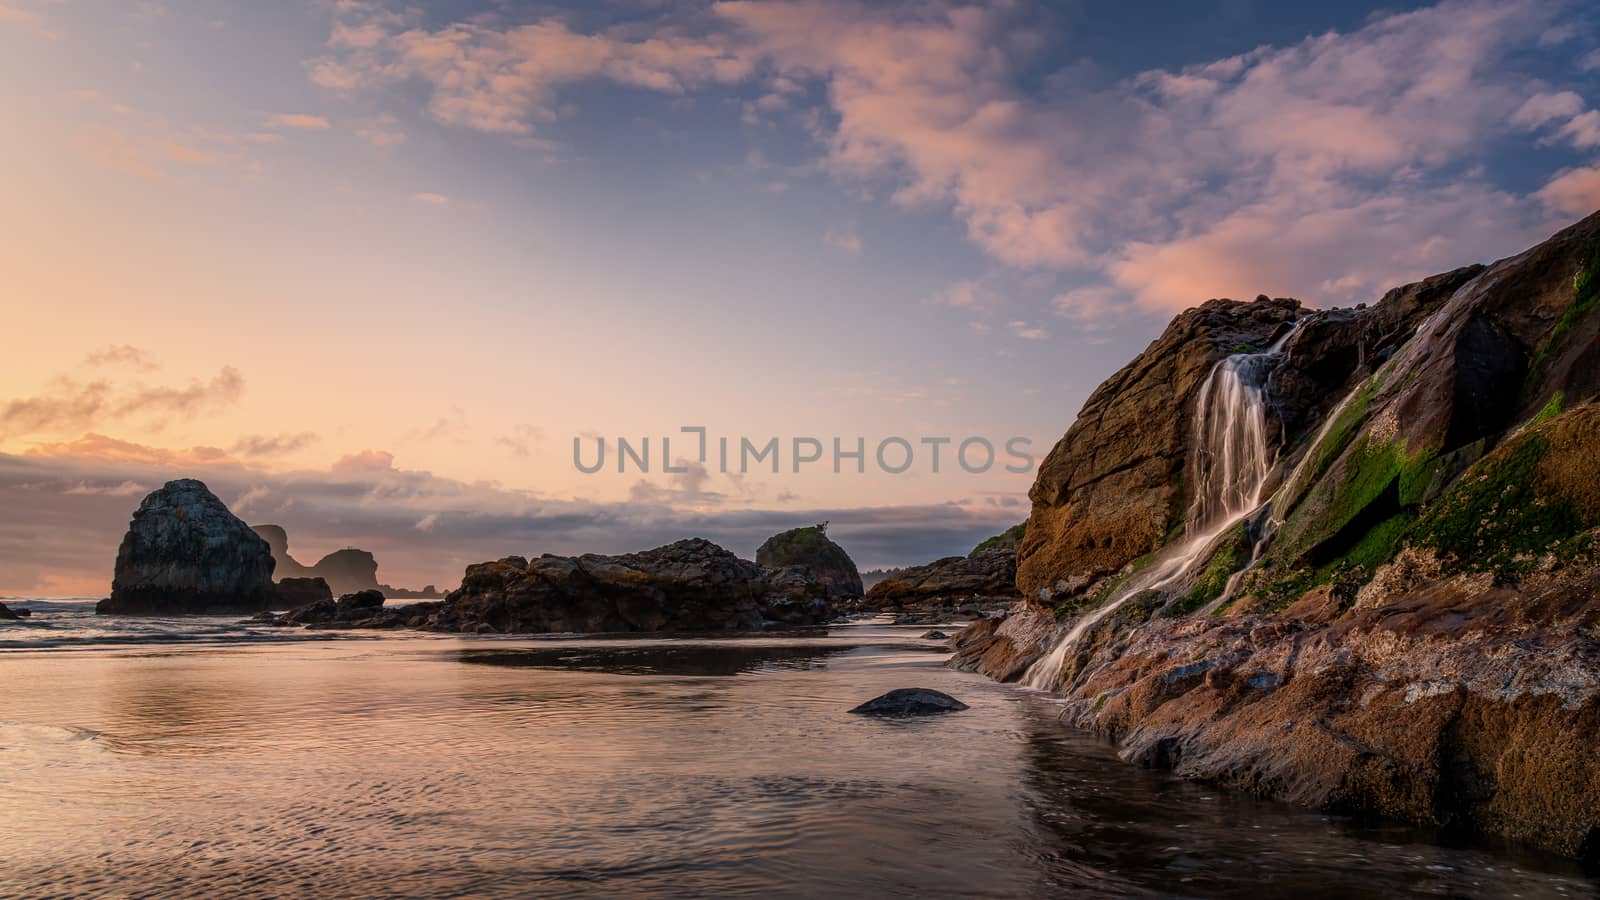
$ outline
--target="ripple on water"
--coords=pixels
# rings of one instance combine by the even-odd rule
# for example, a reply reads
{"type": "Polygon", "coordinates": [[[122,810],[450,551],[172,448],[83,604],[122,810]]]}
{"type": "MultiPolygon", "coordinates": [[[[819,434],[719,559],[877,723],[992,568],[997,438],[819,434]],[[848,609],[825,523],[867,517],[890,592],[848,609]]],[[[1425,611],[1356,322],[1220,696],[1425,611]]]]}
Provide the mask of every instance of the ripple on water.
{"type": "Polygon", "coordinates": [[[245,897],[266,893],[326,896],[459,895],[1072,896],[1408,893],[1456,896],[1578,896],[1595,885],[1559,861],[1442,845],[1422,831],[1362,825],[1200,787],[1122,764],[1111,749],[1054,721],[1059,707],[1046,699],[943,668],[910,628],[850,627],[821,634],[713,640],[409,638],[13,653],[0,658],[10,688],[0,729],[0,806],[6,821],[6,888],[27,895],[245,897]],[[972,709],[942,717],[891,723],[847,715],[847,709],[890,688],[916,685],[952,692],[972,709]]]}

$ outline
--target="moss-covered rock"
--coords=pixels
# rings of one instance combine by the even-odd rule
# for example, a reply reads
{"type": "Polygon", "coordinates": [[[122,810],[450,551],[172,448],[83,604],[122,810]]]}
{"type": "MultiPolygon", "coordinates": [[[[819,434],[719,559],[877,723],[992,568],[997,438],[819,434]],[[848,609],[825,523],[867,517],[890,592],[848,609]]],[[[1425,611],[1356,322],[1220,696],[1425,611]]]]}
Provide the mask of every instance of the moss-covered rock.
{"type": "Polygon", "coordinates": [[[1026,532],[1026,521],[1012,527],[979,543],[968,556],[991,550],[1008,550],[1015,552],[1020,546],[1026,532]]]}
{"type": "Polygon", "coordinates": [[[826,536],[826,522],[816,525],[793,529],[773,536],[763,543],[756,553],[756,563],[771,569],[780,569],[792,566],[802,567],[814,578],[826,585],[829,596],[835,598],[858,597],[863,594],[862,579],[853,561],[845,550],[826,536]]]}

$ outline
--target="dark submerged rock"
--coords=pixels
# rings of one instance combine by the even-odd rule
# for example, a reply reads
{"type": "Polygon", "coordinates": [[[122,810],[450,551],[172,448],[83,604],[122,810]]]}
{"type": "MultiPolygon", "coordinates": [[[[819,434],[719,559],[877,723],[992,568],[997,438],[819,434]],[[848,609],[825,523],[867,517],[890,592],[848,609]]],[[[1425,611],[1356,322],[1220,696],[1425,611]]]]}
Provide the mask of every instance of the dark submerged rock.
{"type": "Polygon", "coordinates": [[[96,605],[99,614],[153,615],[247,613],[269,609],[277,599],[272,582],[274,563],[269,546],[198,480],[180,479],[169,482],[143,499],[119,548],[110,597],[96,605]]]}
{"type": "Polygon", "coordinates": [[[0,620],[10,621],[20,619],[18,612],[10,609],[2,602],[0,602],[0,620]]]}
{"type": "Polygon", "coordinates": [[[942,692],[923,688],[904,688],[891,691],[849,710],[853,714],[890,718],[901,718],[933,715],[969,709],[967,705],[942,692]]]}

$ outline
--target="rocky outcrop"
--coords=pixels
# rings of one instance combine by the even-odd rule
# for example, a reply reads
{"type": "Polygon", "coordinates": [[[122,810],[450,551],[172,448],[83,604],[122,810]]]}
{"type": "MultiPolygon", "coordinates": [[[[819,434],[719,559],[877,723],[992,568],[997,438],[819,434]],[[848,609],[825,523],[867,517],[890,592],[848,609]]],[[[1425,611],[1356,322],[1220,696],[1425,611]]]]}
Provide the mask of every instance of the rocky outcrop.
{"type": "Polygon", "coordinates": [[[961,671],[978,672],[1004,682],[1016,681],[1043,655],[1056,632],[1057,622],[1051,612],[1035,600],[1029,598],[1020,601],[1004,615],[985,618],[970,625],[955,636],[952,641],[955,652],[948,665],[961,671]]]}
{"type": "Polygon", "coordinates": [[[503,633],[560,632],[693,631],[761,628],[769,609],[780,607],[789,624],[817,624],[831,619],[826,586],[806,579],[801,571],[790,567],[773,573],[704,539],[690,539],[642,552],[611,556],[588,554],[577,557],[543,556],[525,562],[516,557],[468,567],[460,588],[449,595],[435,617],[434,627],[450,630],[491,631],[503,633]]]}
{"type": "Polygon", "coordinates": [[[1056,683],[1069,701],[1068,720],[1112,736],[1128,760],[1332,811],[1372,814],[1513,838],[1600,862],[1600,550],[1600,489],[1593,473],[1600,437],[1600,225],[1599,214],[1512,258],[1448,273],[1392,291],[1371,308],[1303,312],[1263,386],[1277,462],[1261,495],[1271,501],[1202,545],[1186,536],[1196,377],[1227,350],[1222,334],[1245,334],[1244,348],[1280,331],[1291,310],[1280,301],[1207,305],[1182,315],[1144,355],[1100,388],[1041,469],[1019,564],[1019,583],[1030,596],[1006,618],[981,621],[956,636],[952,666],[1001,678],[1056,683]],[[1175,560],[1185,562],[1170,578],[1139,580],[1175,560]]]}
{"type": "Polygon", "coordinates": [[[4,603],[0,603],[0,620],[7,621],[14,621],[20,618],[17,613],[8,608],[4,603]]]}
{"type": "Polygon", "coordinates": [[[975,554],[991,550],[1008,550],[1014,553],[1019,549],[1026,530],[1026,521],[1012,527],[979,543],[971,553],[975,554]]]}
{"type": "Polygon", "coordinates": [[[793,529],[770,537],[757,549],[755,561],[761,565],[775,570],[795,565],[806,569],[815,580],[826,586],[828,596],[836,598],[859,597],[863,594],[862,579],[854,563],[844,549],[826,536],[826,523],[793,529]]]}
{"type": "Polygon", "coordinates": [[[969,709],[967,705],[945,693],[930,689],[918,688],[904,688],[894,690],[852,708],[849,713],[884,718],[904,718],[943,714],[969,709]]]}
{"type": "Polygon", "coordinates": [[[1473,265],[1392,290],[1374,306],[1309,313],[1293,299],[1213,300],[1179,315],[1147,350],[1092,392],[1073,424],[1042,462],[1029,496],[1033,506],[1018,553],[1018,588],[1028,595],[1070,594],[1116,572],[1180,535],[1192,490],[1190,471],[1195,459],[1195,411],[1198,390],[1215,363],[1232,354],[1260,350],[1288,335],[1283,354],[1268,382],[1274,415],[1268,418],[1269,441],[1293,453],[1312,437],[1333,407],[1350,388],[1382,367],[1425,319],[1485,268],[1473,265]]]}
{"type": "Polygon", "coordinates": [[[354,548],[344,548],[325,555],[313,566],[304,566],[289,553],[287,532],[281,525],[265,524],[250,527],[269,543],[276,566],[275,572],[279,579],[296,578],[320,578],[326,581],[330,590],[335,594],[354,593],[367,590],[381,591],[386,597],[426,599],[439,598],[440,594],[431,583],[419,591],[391,587],[378,581],[376,575],[378,564],[373,554],[367,551],[354,548]]]}
{"type": "Polygon", "coordinates": [[[409,628],[462,633],[635,632],[676,632],[757,629],[769,624],[818,625],[833,619],[826,587],[800,566],[769,570],[702,539],[690,539],[642,552],[610,556],[591,554],[574,557],[546,555],[531,560],[518,556],[468,566],[461,587],[439,602],[387,607],[378,592],[365,592],[262,621],[318,627],[409,628]]]}
{"type": "Polygon", "coordinates": [[[275,586],[276,600],[273,605],[274,609],[291,610],[304,606],[333,599],[333,593],[325,580],[319,577],[292,577],[279,580],[275,586]]]}
{"type": "Polygon", "coordinates": [[[1017,554],[1006,550],[988,550],[974,553],[966,557],[947,557],[928,564],[897,570],[872,586],[864,596],[864,604],[870,608],[888,609],[919,605],[966,601],[976,598],[1008,598],[1017,596],[1015,560],[1017,554]]]}
{"type": "Polygon", "coordinates": [[[170,481],[143,499],[118,550],[111,595],[95,607],[99,614],[154,615],[248,613],[270,608],[276,598],[271,581],[274,564],[268,544],[244,524],[200,480],[184,479],[170,481]]]}

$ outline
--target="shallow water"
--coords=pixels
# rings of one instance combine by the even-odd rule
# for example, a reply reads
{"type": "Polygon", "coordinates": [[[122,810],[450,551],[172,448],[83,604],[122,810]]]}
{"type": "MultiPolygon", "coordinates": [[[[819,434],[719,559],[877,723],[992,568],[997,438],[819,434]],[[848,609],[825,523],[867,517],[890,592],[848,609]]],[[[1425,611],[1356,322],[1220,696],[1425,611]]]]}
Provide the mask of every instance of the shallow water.
{"type": "Polygon", "coordinates": [[[944,654],[916,628],[859,625],[787,634],[695,639],[497,638],[333,633],[239,627],[234,620],[83,620],[81,605],[39,609],[30,624],[0,624],[0,894],[83,896],[408,895],[1123,896],[1136,894],[1206,896],[1405,894],[1436,896],[1589,896],[1600,886],[1565,861],[1505,848],[1447,847],[1426,831],[1356,823],[1198,786],[1120,763],[1108,745],[1056,723],[1060,707],[1047,697],[941,668],[944,654]],[[944,689],[972,706],[967,712],[895,723],[847,715],[855,703],[904,685],[944,689]]]}

